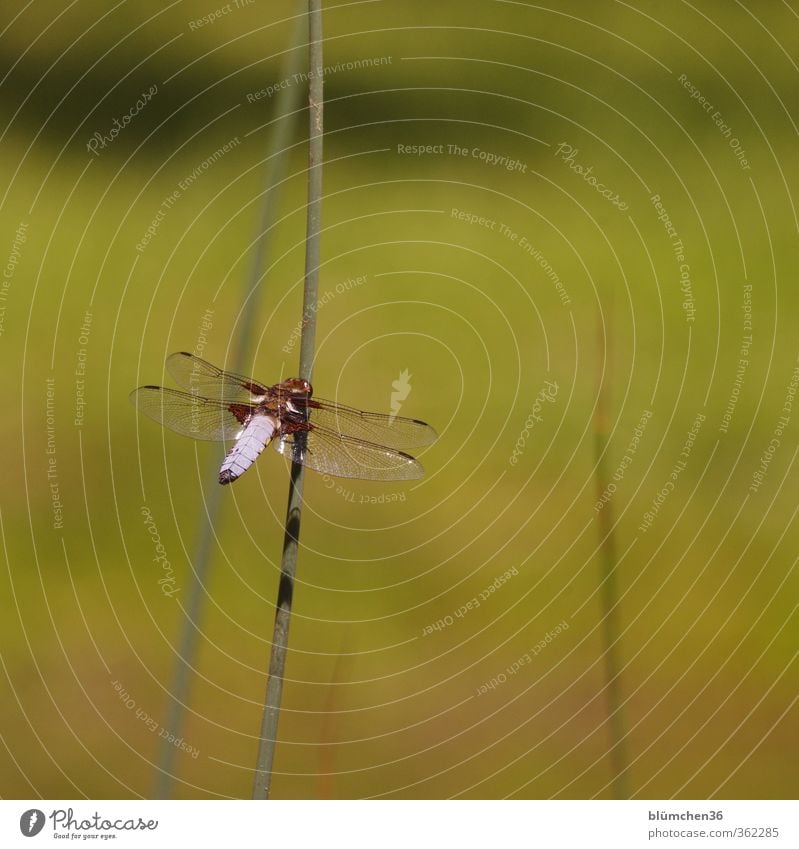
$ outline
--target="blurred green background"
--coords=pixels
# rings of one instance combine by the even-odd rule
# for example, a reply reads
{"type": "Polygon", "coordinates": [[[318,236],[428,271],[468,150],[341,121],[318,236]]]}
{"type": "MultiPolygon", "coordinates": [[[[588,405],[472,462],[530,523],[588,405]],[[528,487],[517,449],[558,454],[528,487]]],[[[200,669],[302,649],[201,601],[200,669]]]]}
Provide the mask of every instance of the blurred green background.
{"type": "MultiPolygon", "coordinates": [[[[797,14],[788,4],[386,1],[326,5],[324,227],[314,390],[352,405],[390,412],[393,382],[407,369],[411,388],[400,412],[435,424],[441,439],[422,456],[428,476],[416,485],[339,481],[308,473],[274,797],[612,797],[621,747],[608,722],[600,537],[612,526],[625,791],[640,798],[797,796],[797,434],[799,407],[792,404],[797,358],[797,14]],[[607,454],[596,466],[597,398],[607,405],[607,454]],[[602,511],[595,508],[604,477],[617,487],[602,511]],[[648,528],[643,518],[669,481],[672,485],[648,528]],[[555,400],[534,406],[547,380],[558,384],[555,400]],[[652,414],[634,451],[628,449],[644,412],[652,414]],[[614,205],[587,178],[592,176],[620,200],[614,205]],[[658,217],[655,194],[670,218],[672,233],[658,217]],[[686,456],[687,433],[705,416],[686,456]]],[[[139,383],[164,383],[164,357],[183,349],[225,366],[249,320],[254,328],[243,370],[271,383],[295,373],[304,257],[307,114],[303,82],[290,138],[267,259],[252,297],[246,298],[272,139],[282,123],[268,89],[281,81],[296,28],[290,2],[63,4],[36,1],[0,25],[3,279],[0,304],[5,458],[0,513],[3,546],[0,792],[4,797],[147,797],[156,792],[161,743],[200,533],[223,447],[183,439],[137,417],[126,396],[139,383]],[[148,509],[174,572],[174,595],[167,595],[142,509],[148,509]],[[96,155],[86,148],[96,132],[105,136],[153,85],[158,91],[96,155]]],[[[173,752],[174,797],[247,797],[251,790],[282,543],[288,472],[284,459],[270,451],[221,498],[184,724],[173,752]]]]}

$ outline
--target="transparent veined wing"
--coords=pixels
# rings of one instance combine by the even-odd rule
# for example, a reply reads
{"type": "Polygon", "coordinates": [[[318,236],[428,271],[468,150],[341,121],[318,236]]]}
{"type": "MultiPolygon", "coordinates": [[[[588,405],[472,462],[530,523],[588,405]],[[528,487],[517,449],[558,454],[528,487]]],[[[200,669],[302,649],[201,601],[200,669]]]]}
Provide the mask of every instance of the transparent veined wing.
{"type": "Polygon", "coordinates": [[[253,412],[251,405],[203,398],[193,394],[154,386],[145,386],[132,391],[130,400],[138,410],[162,425],[180,434],[199,440],[224,441],[236,439],[253,412]]]}
{"type": "Polygon", "coordinates": [[[402,451],[341,434],[324,428],[311,426],[310,430],[287,434],[272,442],[277,451],[290,459],[318,472],[340,477],[374,480],[411,480],[421,478],[425,472],[420,462],[402,451]]]}
{"type": "Polygon", "coordinates": [[[268,388],[246,376],[223,370],[187,352],[178,352],[169,356],[166,361],[166,368],[179,386],[188,391],[208,398],[248,403],[268,392],[268,388]]]}
{"type": "Polygon", "coordinates": [[[311,423],[344,436],[401,450],[422,447],[432,444],[438,437],[436,431],[428,424],[420,420],[401,417],[394,417],[381,413],[363,411],[322,399],[312,397],[308,402],[308,415],[311,423]]]}

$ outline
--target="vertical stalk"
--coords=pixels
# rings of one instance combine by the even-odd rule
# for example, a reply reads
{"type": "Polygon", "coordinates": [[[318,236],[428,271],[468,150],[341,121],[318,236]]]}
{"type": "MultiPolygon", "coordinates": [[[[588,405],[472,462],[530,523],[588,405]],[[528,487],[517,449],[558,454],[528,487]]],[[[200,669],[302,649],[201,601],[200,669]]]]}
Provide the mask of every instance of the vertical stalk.
{"type": "MultiPolygon", "coordinates": [[[[602,640],[604,651],[608,720],[611,743],[610,754],[613,794],[616,799],[629,798],[626,773],[628,766],[625,737],[625,727],[620,680],[618,604],[618,592],[616,578],[616,555],[614,514],[611,501],[607,501],[597,517],[600,540],[600,600],[602,619],[602,640]]],[[[607,407],[607,385],[611,372],[610,341],[605,344],[604,327],[600,321],[598,329],[598,390],[594,425],[597,498],[601,499],[608,483],[607,450],[609,427],[607,407]],[[603,364],[607,364],[606,372],[608,380],[603,381],[603,364]]]]}
{"type": "MultiPolygon", "coordinates": [[[[242,302],[245,306],[240,325],[236,332],[228,368],[236,372],[243,371],[258,308],[261,276],[270,252],[272,232],[277,216],[279,187],[287,169],[288,151],[295,124],[295,113],[299,105],[299,88],[294,85],[278,90],[275,101],[273,130],[270,134],[264,178],[265,188],[257,227],[256,242],[248,274],[243,280],[242,302]]],[[[219,515],[225,490],[216,483],[219,461],[214,455],[209,470],[209,479],[214,482],[207,498],[205,514],[201,516],[194,550],[192,579],[188,591],[178,652],[169,689],[170,697],[163,726],[172,733],[173,739],[182,737],[192,671],[196,661],[200,622],[204,606],[206,586],[214,539],[213,530],[219,515]]],[[[171,797],[177,749],[166,737],[162,739],[154,791],[155,798],[165,799],[171,797]]],[[[304,41],[304,19],[298,2],[298,18],[291,39],[291,47],[281,64],[281,79],[292,78],[301,71],[302,45],[304,41]]]]}
{"type": "MultiPolygon", "coordinates": [[[[299,377],[311,381],[315,347],[316,313],[320,256],[323,140],[323,56],[321,0],[308,0],[310,89],[309,94],[309,160],[306,244],[302,331],[300,349],[299,377]]],[[[273,637],[253,792],[253,799],[269,799],[270,793],[287,649],[289,627],[297,561],[304,476],[304,468],[294,461],[291,472],[284,540],[273,637]]]]}

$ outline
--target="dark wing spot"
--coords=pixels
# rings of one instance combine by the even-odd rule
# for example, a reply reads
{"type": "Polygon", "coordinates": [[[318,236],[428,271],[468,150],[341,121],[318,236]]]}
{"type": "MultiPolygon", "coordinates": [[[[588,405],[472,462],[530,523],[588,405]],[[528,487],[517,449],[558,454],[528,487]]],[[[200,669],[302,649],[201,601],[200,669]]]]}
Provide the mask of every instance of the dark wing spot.
{"type": "Polygon", "coordinates": [[[229,411],[233,414],[239,423],[243,425],[247,422],[252,412],[252,407],[248,405],[238,404],[230,404],[228,407],[229,411]]]}

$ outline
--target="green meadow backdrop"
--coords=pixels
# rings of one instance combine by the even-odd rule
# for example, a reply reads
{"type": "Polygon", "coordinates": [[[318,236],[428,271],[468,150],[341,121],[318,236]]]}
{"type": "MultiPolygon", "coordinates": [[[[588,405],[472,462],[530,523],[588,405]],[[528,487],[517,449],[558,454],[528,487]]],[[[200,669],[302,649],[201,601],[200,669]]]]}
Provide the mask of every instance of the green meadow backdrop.
{"type": "MultiPolygon", "coordinates": [[[[425,419],[441,436],[421,457],[428,474],[413,484],[338,480],[309,472],[273,796],[310,798],[793,797],[797,794],[797,449],[797,155],[799,18],[790,4],[566,2],[367,2],[325,4],[325,209],[314,391],[351,405],[425,419]]],[[[139,384],[166,384],[165,356],[185,349],[224,367],[247,335],[243,370],[270,384],[296,373],[304,259],[308,79],[292,69],[296,3],[261,0],[64,4],[37,1],[0,19],[1,185],[0,219],[2,396],[0,793],[5,797],[148,797],[164,789],[177,798],[247,797],[251,789],[278,578],[288,477],[286,461],[270,449],[220,500],[200,609],[190,625],[197,639],[181,727],[167,720],[201,534],[224,447],[186,440],[138,417],[127,396],[139,384]],[[277,132],[285,132],[280,183],[264,197],[277,132]],[[271,214],[265,263],[252,278],[264,202],[271,214]],[[296,95],[296,121],[276,111],[296,95]],[[158,776],[168,750],[170,781],[158,776]]]]}

